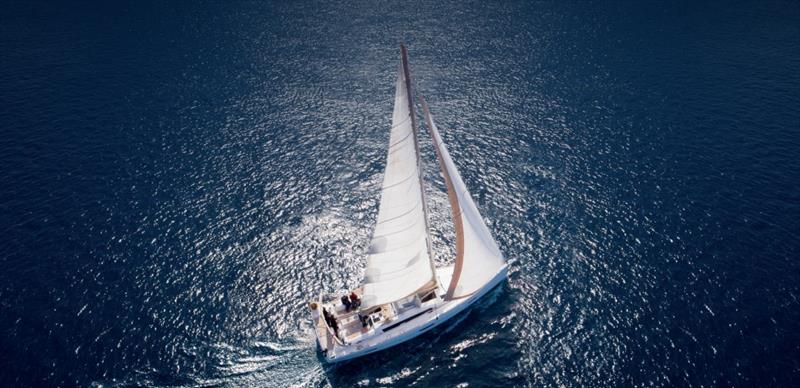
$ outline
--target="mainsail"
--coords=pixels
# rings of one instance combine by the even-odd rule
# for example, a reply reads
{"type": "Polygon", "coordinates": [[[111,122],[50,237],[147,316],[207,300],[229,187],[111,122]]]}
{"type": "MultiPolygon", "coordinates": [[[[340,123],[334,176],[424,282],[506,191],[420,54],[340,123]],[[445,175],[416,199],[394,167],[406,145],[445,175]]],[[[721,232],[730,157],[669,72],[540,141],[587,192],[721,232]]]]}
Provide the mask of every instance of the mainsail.
{"type": "Polygon", "coordinates": [[[409,72],[405,47],[401,47],[401,64],[398,70],[394,108],[387,161],[383,182],[377,222],[369,248],[363,286],[362,308],[367,308],[395,301],[410,295],[434,281],[435,277],[430,250],[428,221],[420,167],[417,124],[411,97],[409,72]]]}
{"type": "Polygon", "coordinates": [[[505,263],[504,259],[496,242],[484,222],[446,147],[430,114],[426,101],[422,98],[422,103],[427,125],[433,141],[439,162],[446,185],[456,232],[456,256],[453,276],[449,284],[445,299],[454,299],[468,296],[479,290],[497,274],[505,263]]]}

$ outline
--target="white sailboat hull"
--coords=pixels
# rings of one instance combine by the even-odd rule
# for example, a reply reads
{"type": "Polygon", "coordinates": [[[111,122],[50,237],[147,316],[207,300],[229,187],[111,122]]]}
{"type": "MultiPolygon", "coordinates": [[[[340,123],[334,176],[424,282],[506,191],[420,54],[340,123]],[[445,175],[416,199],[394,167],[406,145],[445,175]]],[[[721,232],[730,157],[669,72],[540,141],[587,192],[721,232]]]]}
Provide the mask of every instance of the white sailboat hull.
{"type": "MultiPolygon", "coordinates": [[[[409,310],[391,320],[373,329],[359,341],[351,343],[331,343],[332,339],[326,327],[316,322],[316,331],[318,342],[327,362],[335,363],[349,360],[377,352],[395,346],[419,336],[437,327],[462,313],[477,302],[483,296],[507,278],[507,265],[504,265],[484,286],[470,296],[446,301],[439,297],[414,309],[409,310]]],[[[453,266],[436,268],[440,283],[441,289],[446,290],[453,271],[453,266]]],[[[319,320],[319,313],[314,316],[319,320]]]]}

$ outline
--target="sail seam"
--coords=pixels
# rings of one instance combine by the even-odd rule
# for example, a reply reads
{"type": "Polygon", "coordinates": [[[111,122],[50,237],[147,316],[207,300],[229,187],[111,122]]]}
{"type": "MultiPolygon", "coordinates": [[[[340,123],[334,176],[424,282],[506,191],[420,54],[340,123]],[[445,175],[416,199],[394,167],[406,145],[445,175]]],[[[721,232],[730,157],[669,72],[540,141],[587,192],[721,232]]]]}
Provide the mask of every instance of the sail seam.
{"type": "Polygon", "coordinates": [[[393,149],[390,147],[389,155],[392,155],[404,149],[409,146],[409,142],[405,140],[404,140],[394,144],[398,147],[393,148],[393,149]]]}
{"type": "Polygon", "coordinates": [[[395,247],[391,249],[383,250],[378,252],[368,253],[369,254],[376,254],[390,252],[405,248],[414,244],[420,241],[420,235],[425,235],[424,230],[423,233],[420,233],[411,240],[411,242],[395,247]]]}
{"type": "MultiPolygon", "coordinates": [[[[382,281],[389,280],[401,277],[412,271],[414,266],[408,265],[395,270],[383,272],[370,276],[371,277],[381,278],[382,277],[386,277],[386,280],[372,281],[368,281],[368,283],[378,283],[382,281]]],[[[411,257],[405,264],[408,264],[415,260],[420,253],[411,257]]]]}
{"type": "Polygon", "coordinates": [[[416,220],[409,226],[399,230],[384,234],[379,235],[375,235],[374,234],[373,239],[377,236],[378,237],[385,237],[389,236],[406,231],[410,229],[411,229],[419,224],[419,220],[416,220]]]}
{"type": "MultiPolygon", "coordinates": [[[[390,144],[389,148],[391,148],[407,140],[413,133],[409,131],[409,133],[402,139],[392,144],[390,144]]],[[[394,130],[394,127],[393,128],[394,130]]]]}
{"type": "Polygon", "coordinates": [[[380,221],[376,224],[380,224],[385,223],[389,221],[395,220],[404,216],[410,213],[416,209],[419,206],[420,202],[418,201],[411,209],[405,212],[404,213],[388,219],[380,221]]]}
{"type": "Polygon", "coordinates": [[[395,183],[393,183],[387,186],[382,187],[382,190],[386,190],[397,186],[402,184],[414,177],[414,175],[413,173],[407,177],[402,179],[402,180],[395,183]]]}
{"type": "Polygon", "coordinates": [[[395,124],[390,127],[390,131],[395,129],[410,120],[410,115],[409,117],[395,124]]]}
{"type": "Polygon", "coordinates": [[[400,262],[409,262],[413,257],[418,255],[424,253],[424,249],[420,248],[419,250],[412,252],[414,253],[410,256],[402,256],[402,257],[390,260],[382,259],[376,259],[378,260],[383,264],[388,264],[400,262]]]}

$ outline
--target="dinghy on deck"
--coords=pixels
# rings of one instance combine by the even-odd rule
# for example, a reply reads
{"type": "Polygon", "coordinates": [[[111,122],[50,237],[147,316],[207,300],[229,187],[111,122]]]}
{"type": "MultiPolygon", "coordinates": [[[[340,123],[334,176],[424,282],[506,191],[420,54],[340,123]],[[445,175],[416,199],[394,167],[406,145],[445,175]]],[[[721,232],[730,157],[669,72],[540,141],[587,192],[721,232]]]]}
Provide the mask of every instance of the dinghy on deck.
{"type": "Polygon", "coordinates": [[[507,277],[507,264],[470,195],[438,131],[425,100],[421,99],[427,127],[433,141],[446,186],[456,233],[456,256],[454,265],[437,268],[434,264],[419,147],[419,134],[413,100],[406,46],[401,45],[401,61],[397,75],[395,99],[386,165],[377,220],[367,257],[364,279],[356,290],[325,295],[309,303],[319,345],[327,362],[340,362],[382,350],[419,336],[462,312],[507,277]]]}

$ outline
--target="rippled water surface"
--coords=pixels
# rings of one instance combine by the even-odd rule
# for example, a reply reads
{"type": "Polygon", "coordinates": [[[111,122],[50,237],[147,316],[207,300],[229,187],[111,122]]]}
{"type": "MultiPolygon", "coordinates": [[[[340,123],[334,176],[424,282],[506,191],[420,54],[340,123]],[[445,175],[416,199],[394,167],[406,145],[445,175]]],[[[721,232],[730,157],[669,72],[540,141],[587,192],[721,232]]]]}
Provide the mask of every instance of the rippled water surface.
{"type": "MultiPolygon", "coordinates": [[[[12,3],[0,15],[0,382],[5,386],[49,385],[436,386],[503,384],[528,386],[798,386],[800,376],[800,5],[790,1],[640,3],[631,1],[604,3],[555,1],[506,3],[328,3],[77,4],[12,3]],[[317,354],[304,302],[320,292],[357,286],[376,213],[390,122],[399,41],[407,41],[417,90],[426,96],[466,182],[507,258],[513,260],[508,283],[491,294],[467,318],[389,351],[341,366],[323,366],[317,354]]],[[[446,197],[428,136],[422,138],[438,263],[453,261],[453,234],[446,197]]]]}

